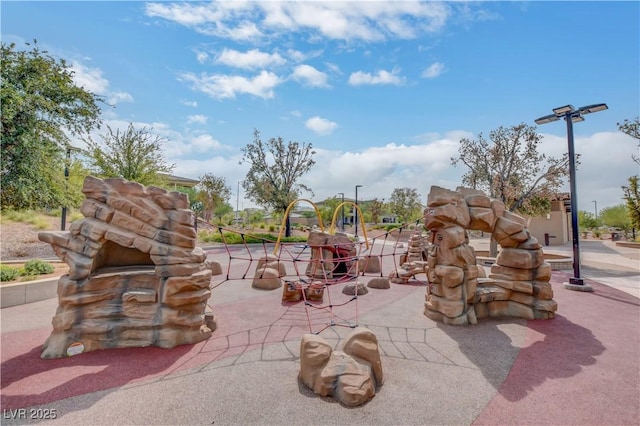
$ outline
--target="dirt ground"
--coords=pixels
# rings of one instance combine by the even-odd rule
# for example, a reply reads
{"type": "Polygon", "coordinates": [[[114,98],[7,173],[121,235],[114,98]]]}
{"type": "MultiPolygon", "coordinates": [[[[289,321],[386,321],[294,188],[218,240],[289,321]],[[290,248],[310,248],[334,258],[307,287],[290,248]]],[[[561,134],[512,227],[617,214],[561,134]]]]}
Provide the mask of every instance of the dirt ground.
{"type": "MultiPolygon", "coordinates": [[[[3,222],[0,226],[0,260],[4,262],[8,260],[49,259],[57,259],[56,255],[51,247],[48,243],[41,242],[38,238],[38,233],[42,231],[31,225],[26,223],[12,222],[7,223],[3,222]]],[[[60,229],[60,218],[51,217],[47,219],[50,223],[46,230],[51,231],[60,229]]]]}

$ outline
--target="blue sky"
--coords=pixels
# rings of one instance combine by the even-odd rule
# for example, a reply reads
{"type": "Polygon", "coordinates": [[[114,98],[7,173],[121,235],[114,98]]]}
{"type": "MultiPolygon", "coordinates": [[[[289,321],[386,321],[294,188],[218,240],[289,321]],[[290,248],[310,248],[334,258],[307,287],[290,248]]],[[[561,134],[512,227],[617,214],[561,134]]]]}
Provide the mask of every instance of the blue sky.
{"type": "MultiPolygon", "coordinates": [[[[103,120],[112,127],[145,126],[166,139],[165,154],[176,175],[197,178],[206,172],[226,178],[234,193],[230,202],[235,204],[237,184],[244,177],[249,166],[239,164],[242,147],[251,142],[254,128],[260,130],[263,140],[275,137],[313,144],[317,164],[304,179],[318,200],[343,192],[353,198],[355,185],[360,183],[359,198],[388,198],[396,187],[417,188],[424,202],[432,184],[455,189],[465,169],[449,165],[461,138],[524,122],[533,126],[535,119],[566,103],[581,106],[606,101],[610,110],[589,115],[574,127],[576,152],[581,154],[577,185],[579,209],[590,211],[622,203],[621,187],[639,168],[630,158],[639,149],[632,139],[618,132],[616,123],[640,115],[640,2],[415,2],[411,1],[183,2],[2,2],[1,41],[22,47],[35,37],[41,47],[73,64],[78,84],[108,99],[113,106],[103,108],[103,120]]],[[[567,150],[566,127],[562,121],[537,127],[545,137],[542,150],[557,157],[567,150]]],[[[241,208],[253,206],[240,192],[241,208]]]]}

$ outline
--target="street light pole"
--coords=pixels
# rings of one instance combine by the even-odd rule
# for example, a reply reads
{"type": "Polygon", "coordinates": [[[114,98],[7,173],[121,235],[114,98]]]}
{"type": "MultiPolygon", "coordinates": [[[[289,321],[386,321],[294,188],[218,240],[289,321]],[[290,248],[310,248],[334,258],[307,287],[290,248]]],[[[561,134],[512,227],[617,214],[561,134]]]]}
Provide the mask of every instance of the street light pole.
{"type": "MultiPolygon", "coordinates": [[[[69,172],[69,168],[71,156],[72,146],[67,146],[66,154],[66,158],[64,171],[65,185],[65,190],[69,189],[68,188],[69,172]]],[[[65,232],[66,226],[67,208],[66,205],[62,207],[61,222],[61,230],[65,232]]]]}
{"type": "Polygon", "coordinates": [[[356,240],[358,237],[358,227],[357,229],[358,223],[358,211],[357,207],[358,203],[358,188],[362,187],[362,185],[356,185],[355,188],[355,199],[354,214],[355,234],[356,240]]]}
{"type": "Polygon", "coordinates": [[[564,118],[567,124],[568,154],[569,158],[571,213],[573,256],[573,265],[574,277],[570,278],[568,283],[564,283],[564,287],[571,290],[586,291],[593,291],[592,287],[584,282],[581,277],[580,268],[580,256],[577,199],[574,144],[573,123],[584,121],[583,115],[608,109],[607,105],[603,103],[590,105],[576,109],[572,105],[568,105],[553,109],[554,114],[542,117],[535,120],[536,124],[544,124],[564,118]]]}
{"type": "Polygon", "coordinates": [[[235,226],[238,226],[239,218],[239,197],[240,185],[240,181],[238,181],[237,186],[237,196],[236,205],[235,222],[235,226]]]}
{"type": "Polygon", "coordinates": [[[338,195],[341,195],[341,217],[341,229],[344,233],[344,193],[338,193],[338,195]]]}

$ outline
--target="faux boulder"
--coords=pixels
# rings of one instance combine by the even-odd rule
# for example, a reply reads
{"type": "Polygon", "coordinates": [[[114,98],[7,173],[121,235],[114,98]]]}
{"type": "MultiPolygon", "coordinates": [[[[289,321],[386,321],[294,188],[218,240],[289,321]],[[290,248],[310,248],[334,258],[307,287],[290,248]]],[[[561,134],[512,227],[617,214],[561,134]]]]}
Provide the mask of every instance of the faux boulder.
{"type": "Polygon", "coordinates": [[[332,396],[346,406],[357,406],[366,402],[375,396],[376,388],[383,384],[384,379],[377,338],[371,331],[365,328],[358,327],[347,337],[342,351],[334,351],[330,345],[320,336],[312,334],[303,335],[300,348],[300,366],[299,379],[317,394],[323,396],[332,396]]]}
{"type": "Polygon", "coordinates": [[[517,317],[529,319],[548,319],[554,317],[557,307],[550,284],[551,268],[544,260],[544,254],[538,241],[527,231],[525,219],[507,210],[502,202],[491,199],[478,190],[459,188],[453,191],[434,186],[429,193],[424,217],[426,226],[431,232],[432,239],[427,261],[428,265],[427,276],[430,283],[425,304],[425,315],[434,320],[449,324],[472,324],[485,317],[517,317]],[[489,232],[502,247],[487,279],[484,268],[477,268],[474,249],[469,245],[467,229],[489,232]]]}
{"type": "Polygon", "coordinates": [[[186,195],[119,179],[102,180],[90,176],[85,179],[82,191],[86,197],[81,208],[84,218],[72,223],[69,231],[38,233],[39,240],[50,243],[55,253],[69,266],[69,274],[61,277],[58,282],[59,307],[52,321],[53,330],[43,347],[42,358],[57,358],[97,349],[153,345],[166,348],[199,342],[211,336],[214,315],[205,315],[205,309],[211,293],[209,289],[212,271],[205,261],[206,255],[196,244],[194,218],[186,195]]]}

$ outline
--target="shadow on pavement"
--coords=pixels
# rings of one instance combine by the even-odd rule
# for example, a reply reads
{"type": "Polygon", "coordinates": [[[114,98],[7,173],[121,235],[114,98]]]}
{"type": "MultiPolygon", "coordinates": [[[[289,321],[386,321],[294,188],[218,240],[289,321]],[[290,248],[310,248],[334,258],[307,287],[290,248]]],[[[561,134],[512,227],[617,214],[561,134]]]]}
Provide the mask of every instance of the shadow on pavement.
{"type": "MultiPolygon", "coordinates": [[[[0,368],[2,372],[1,383],[1,404],[4,410],[48,403],[75,396],[126,385],[142,378],[146,379],[164,372],[177,362],[184,355],[192,349],[192,345],[179,346],[169,350],[155,347],[112,349],[99,350],[65,358],[44,360],[40,358],[42,347],[39,345],[1,363],[0,368]]],[[[79,405],[77,409],[88,408],[79,405]]]]}

